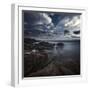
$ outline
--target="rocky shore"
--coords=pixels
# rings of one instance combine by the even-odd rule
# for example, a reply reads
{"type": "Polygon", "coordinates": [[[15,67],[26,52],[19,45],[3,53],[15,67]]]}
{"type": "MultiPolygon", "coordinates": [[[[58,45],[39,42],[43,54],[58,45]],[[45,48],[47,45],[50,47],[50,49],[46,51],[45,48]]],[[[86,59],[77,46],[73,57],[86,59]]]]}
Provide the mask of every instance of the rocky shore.
{"type": "MultiPolygon", "coordinates": [[[[74,58],[77,60],[73,60],[74,57],[70,58],[67,58],[67,60],[63,60],[66,59],[62,54],[62,58],[60,55],[56,56],[57,55],[51,55],[53,54],[49,55],[50,54],[46,51],[48,50],[48,51],[53,49],[55,45],[55,44],[37,40],[28,38],[25,38],[24,41],[24,77],[32,77],[36,76],[34,77],[45,76],[51,76],[66,75],[79,75],[80,73],[80,57],[74,58]]],[[[61,48],[65,47],[64,46],[64,43],[58,43],[57,46],[61,48]]]]}

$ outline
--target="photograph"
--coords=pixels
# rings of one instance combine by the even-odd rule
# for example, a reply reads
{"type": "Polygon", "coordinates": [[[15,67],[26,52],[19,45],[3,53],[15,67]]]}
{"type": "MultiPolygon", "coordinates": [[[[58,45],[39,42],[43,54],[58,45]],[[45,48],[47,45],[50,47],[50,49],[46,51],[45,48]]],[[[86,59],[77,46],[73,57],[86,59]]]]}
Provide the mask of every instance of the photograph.
{"type": "Polygon", "coordinates": [[[23,56],[22,54],[23,60],[23,76],[27,78],[28,77],[40,77],[59,76],[63,76],[76,75],[80,75],[80,53],[80,41],[81,23],[81,13],[69,12],[63,12],[45,11],[40,11],[26,10],[22,10],[22,42],[23,40],[22,44],[23,56]]]}

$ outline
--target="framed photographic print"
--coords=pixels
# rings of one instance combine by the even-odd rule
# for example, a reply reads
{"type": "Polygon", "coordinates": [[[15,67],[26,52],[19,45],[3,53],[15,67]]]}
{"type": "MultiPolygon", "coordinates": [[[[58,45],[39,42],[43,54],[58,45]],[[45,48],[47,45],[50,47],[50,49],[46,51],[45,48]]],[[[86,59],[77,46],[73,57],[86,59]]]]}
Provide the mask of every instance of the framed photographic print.
{"type": "Polygon", "coordinates": [[[77,8],[59,7],[55,8],[47,7],[40,7],[25,5],[12,5],[12,79],[12,84],[13,86],[24,85],[35,83],[38,79],[48,79],[48,81],[52,80],[48,78],[54,78],[54,80],[57,76],[59,80],[60,78],[60,82],[67,81],[67,77],[68,79],[68,81],[79,81],[84,79],[85,77],[85,66],[84,64],[85,62],[81,56],[82,56],[81,51],[82,44],[81,31],[83,35],[83,32],[85,28],[85,9],[81,8],[77,8]],[[34,78],[34,82],[33,80],[34,78]]]}

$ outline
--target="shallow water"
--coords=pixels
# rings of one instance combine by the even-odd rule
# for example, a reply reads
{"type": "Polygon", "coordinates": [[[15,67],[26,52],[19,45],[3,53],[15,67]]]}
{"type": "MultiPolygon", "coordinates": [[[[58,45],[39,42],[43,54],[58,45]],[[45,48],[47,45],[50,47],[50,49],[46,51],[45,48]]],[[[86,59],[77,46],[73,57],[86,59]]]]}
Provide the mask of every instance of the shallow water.
{"type": "MultiPolygon", "coordinates": [[[[59,57],[59,60],[80,60],[80,42],[79,41],[75,42],[74,41],[68,42],[69,41],[65,42],[67,41],[63,42],[59,42],[59,43],[63,43],[63,46],[58,46],[56,43],[54,46],[51,50],[48,50],[48,55],[52,57],[54,56],[59,57]]],[[[58,42],[57,41],[57,43],[58,43],[58,42]]]]}
{"type": "MultiPolygon", "coordinates": [[[[25,75],[25,77],[30,76],[48,76],[63,75],[79,75],[80,73],[80,41],[70,41],[54,42],[48,41],[48,43],[53,43],[54,45],[51,49],[47,49],[43,52],[47,53],[44,55],[48,55],[48,58],[47,59],[41,58],[43,59],[37,58],[37,53],[36,56],[35,55],[33,58],[31,54],[29,58],[29,54],[26,59],[25,57],[25,60],[24,60],[26,64],[24,64],[25,70],[25,71],[29,70],[28,73],[24,73],[25,75]],[[27,67],[27,65],[29,63],[31,63],[30,66],[27,67]],[[32,65],[33,69],[30,68],[32,65]],[[60,43],[60,45],[57,44],[60,43]],[[30,58],[31,56],[32,58],[30,58]],[[39,61],[39,65],[38,63],[39,61]]],[[[39,52],[39,54],[43,55],[42,52],[39,52]]]]}

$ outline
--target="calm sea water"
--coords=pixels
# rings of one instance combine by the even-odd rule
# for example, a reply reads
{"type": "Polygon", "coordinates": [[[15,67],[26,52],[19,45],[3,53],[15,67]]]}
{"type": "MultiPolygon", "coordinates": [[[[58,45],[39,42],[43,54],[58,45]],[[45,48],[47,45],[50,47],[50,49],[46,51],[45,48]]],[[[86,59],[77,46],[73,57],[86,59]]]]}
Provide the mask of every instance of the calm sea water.
{"type": "MultiPolygon", "coordinates": [[[[80,41],[64,41],[66,42],[62,41],[64,42],[55,42],[56,43],[52,49],[51,50],[47,50],[49,57],[49,58],[53,58],[55,55],[56,59],[57,59],[61,61],[63,61],[67,60],[65,61],[70,60],[68,61],[73,60],[73,61],[76,60],[80,61],[80,41]],[[63,43],[63,45],[62,46],[58,46],[57,43],[63,43]]],[[[54,43],[54,42],[50,42],[53,43],[54,43]]]]}

